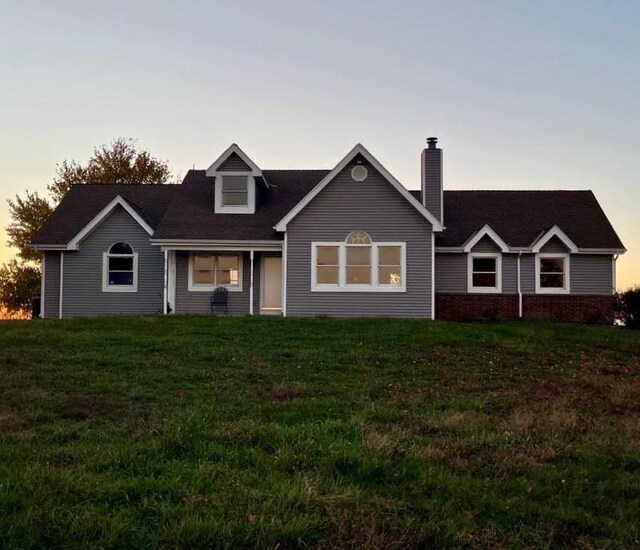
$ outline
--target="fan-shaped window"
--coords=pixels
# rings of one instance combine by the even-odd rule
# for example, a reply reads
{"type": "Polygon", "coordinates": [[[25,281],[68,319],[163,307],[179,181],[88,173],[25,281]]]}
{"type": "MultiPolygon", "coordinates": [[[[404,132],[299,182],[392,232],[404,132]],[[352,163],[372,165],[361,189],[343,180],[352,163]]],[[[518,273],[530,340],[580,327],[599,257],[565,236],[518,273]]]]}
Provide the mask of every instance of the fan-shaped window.
{"type": "Polygon", "coordinates": [[[368,233],[361,231],[353,231],[347,236],[346,240],[346,244],[351,245],[358,245],[356,244],[365,245],[370,245],[372,241],[368,233]]]}
{"type": "Polygon", "coordinates": [[[135,292],[137,289],[137,254],[129,244],[125,242],[119,242],[112,245],[104,255],[103,262],[103,291],[108,292],[135,292]]]}

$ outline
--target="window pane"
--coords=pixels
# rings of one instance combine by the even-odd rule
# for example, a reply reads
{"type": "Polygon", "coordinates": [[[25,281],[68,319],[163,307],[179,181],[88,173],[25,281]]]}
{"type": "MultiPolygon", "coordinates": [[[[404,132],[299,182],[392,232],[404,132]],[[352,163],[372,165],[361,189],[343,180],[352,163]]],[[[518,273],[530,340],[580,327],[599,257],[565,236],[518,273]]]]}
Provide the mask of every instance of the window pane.
{"type": "Polygon", "coordinates": [[[563,284],[564,278],[563,274],[546,274],[544,273],[540,275],[540,286],[543,288],[563,288],[563,284]]]}
{"type": "Polygon", "coordinates": [[[133,254],[133,250],[132,250],[131,246],[126,243],[122,242],[118,243],[117,243],[112,246],[109,252],[112,254],[133,254]]]}
{"type": "Polygon", "coordinates": [[[338,284],[339,280],[339,270],[337,266],[333,267],[328,267],[319,266],[317,269],[317,284],[338,284]]]}
{"type": "Polygon", "coordinates": [[[237,286],[239,277],[239,271],[235,269],[228,270],[216,270],[216,285],[226,285],[237,286]]]}
{"type": "Polygon", "coordinates": [[[368,285],[371,284],[371,269],[369,266],[365,267],[349,267],[349,265],[346,269],[346,283],[355,285],[356,284],[364,284],[368,285]]]}
{"type": "Polygon", "coordinates": [[[379,246],[378,249],[379,261],[379,265],[384,265],[397,266],[401,265],[401,248],[398,246],[379,246]]]}
{"type": "Polygon", "coordinates": [[[234,255],[230,256],[218,256],[218,260],[217,267],[219,269],[233,269],[238,270],[238,263],[239,257],[234,255]]]}
{"type": "Polygon", "coordinates": [[[379,284],[384,285],[400,286],[402,284],[400,267],[392,266],[381,266],[378,271],[379,275],[379,284]]]}
{"type": "Polygon", "coordinates": [[[338,259],[339,255],[339,248],[332,246],[318,246],[317,249],[317,266],[328,265],[338,265],[339,261],[338,259]]]}
{"type": "Polygon", "coordinates": [[[496,272],[496,258],[473,258],[473,272],[496,272]]]}
{"type": "Polygon", "coordinates": [[[474,287],[483,287],[496,288],[496,277],[495,273],[474,273],[472,278],[474,287]]]}
{"type": "Polygon", "coordinates": [[[563,271],[564,262],[562,258],[540,258],[541,273],[542,272],[562,273],[563,271]]]}
{"type": "Polygon", "coordinates": [[[118,286],[132,286],[134,277],[133,272],[109,272],[109,285],[118,286]]]}
{"type": "Polygon", "coordinates": [[[193,276],[194,274],[194,281],[193,279],[194,284],[202,284],[213,285],[215,281],[214,280],[214,271],[205,270],[207,271],[199,270],[195,270],[193,276]]]}
{"type": "Polygon", "coordinates": [[[133,271],[133,257],[109,257],[109,270],[124,271],[133,271]]]}
{"type": "Polygon", "coordinates": [[[232,191],[234,192],[229,192],[223,191],[222,196],[223,206],[246,206],[248,203],[248,192],[240,192],[232,191]]]}
{"type": "Polygon", "coordinates": [[[348,246],[346,250],[347,260],[346,259],[347,265],[352,265],[369,266],[371,263],[371,247],[366,246],[364,247],[356,247],[348,246]]]}
{"type": "Polygon", "coordinates": [[[214,255],[196,255],[194,258],[194,265],[195,269],[200,270],[214,270],[214,255]]]}
{"type": "Polygon", "coordinates": [[[248,180],[246,176],[223,176],[223,191],[240,191],[247,192],[247,182],[248,180]]]}

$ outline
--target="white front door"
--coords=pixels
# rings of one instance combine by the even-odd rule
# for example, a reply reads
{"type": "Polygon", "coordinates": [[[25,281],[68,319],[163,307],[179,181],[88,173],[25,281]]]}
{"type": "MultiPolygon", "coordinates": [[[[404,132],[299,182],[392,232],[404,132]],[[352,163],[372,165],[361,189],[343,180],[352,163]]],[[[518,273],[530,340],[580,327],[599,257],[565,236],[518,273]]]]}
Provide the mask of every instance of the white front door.
{"type": "Polygon", "coordinates": [[[270,314],[278,314],[282,312],[282,257],[263,256],[262,260],[261,279],[261,313],[270,314]]]}

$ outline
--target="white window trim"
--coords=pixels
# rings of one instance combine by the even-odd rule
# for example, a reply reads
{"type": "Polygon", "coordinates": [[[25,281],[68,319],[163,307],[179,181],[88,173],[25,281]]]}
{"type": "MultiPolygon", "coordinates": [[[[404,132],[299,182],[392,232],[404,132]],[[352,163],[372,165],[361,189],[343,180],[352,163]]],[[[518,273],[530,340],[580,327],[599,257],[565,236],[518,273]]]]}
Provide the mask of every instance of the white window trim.
{"type": "Polygon", "coordinates": [[[468,269],[467,280],[468,284],[467,287],[468,293],[502,293],[502,255],[499,253],[468,253],[468,269]],[[473,285],[473,258],[494,258],[496,261],[496,286],[492,287],[477,287],[473,285]]]}
{"type": "Polygon", "coordinates": [[[255,179],[251,172],[243,171],[222,171],[216,173],[215,194],[215,213],[242,214],[251,214],[255,213],[255,179]],[[237,205],[231,206],[224,206],[222,201],[223,197],[223,180],[225,176],[243,176],[247,178],[247,206],[241,206],[237,205]]]}
{"type": "Polygon", "coordinates": [[[111,244],[106,252],[103,252],[102,286],[102,292],[111,293],[134,293],[138,291],[138,254],[134,249],[133,258],[133,285],[108,285],[109,263],[109,257],[132,257],[128,254],[110,254],[109,251],[117,243],[127,241],[118,241],[111,244]]]}
{"type": "Polygon", "coordinates": [[[193,282],[194,262],[195,253],[189,253],[188,276],[188,292],[211,292],[220,287],[225,288],[230,292],[242,292],[243,288],[243,267],[244,259],[243,254],[223,251],[202,251],[196,254],[202,255],[223,256],[237,256],[239,260],[238,263],[238,286],[219,284],[210,285],[208,284],[196,284],[193,282]]]}
{"type": "Polygon", "coordinates": [[[311,292],[374,292],[378,293],[393,292],[406,292],[406,279],[407,275],[406,264],[406,242],[382,242],[374,241],[370,244],[347,244],[343,241],[335,242],[313,241],[311,245],[311,292]],[[354,247],[371,247],[371,285],[346,285],[346,250],[347,246],[354,247]],[[399,286],[378,284],[378,250],[379,246],[395,246],[400,247],[401,257],[401,274],[402,284],[399,286]],[[339,283],[335,285],[317,283],[317,248],[324,246],[339,247],[339,283]]]}
{"type": "Polygon", "coordinates": [[[535,286],[536,294],[570,294],[570,254],[566,253],[537,253],[535,261],[536,265],[535,272],[535,286]],[[562,258],[564,261],[563,288],[549,288],[540,286],[541,268],[541,258],[562,258]]]}

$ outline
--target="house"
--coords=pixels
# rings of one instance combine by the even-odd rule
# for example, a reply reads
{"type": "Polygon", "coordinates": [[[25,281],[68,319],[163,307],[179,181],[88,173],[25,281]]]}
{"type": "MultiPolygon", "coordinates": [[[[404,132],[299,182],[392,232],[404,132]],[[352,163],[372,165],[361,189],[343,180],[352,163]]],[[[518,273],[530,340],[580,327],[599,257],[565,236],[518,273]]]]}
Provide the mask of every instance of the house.
{"type": "Polygon", "coordinates": [[[591,191],[442,191],[442,151],[431,137],[421,156],[422,189],[409,192],[363,145],[357,145],[331,170],[263,170],[235,143],[205,170],[189,170],[181,185],[76,185],[70,190],[34,240],[33,247],[42,253],[42,317],[49,318],[112,315],[209,314],[213,289],[228,288],[228,310],[233,315],[281,314],[288,316],[360,316],[459,319],[548,319],[594,322],[610,322],[612,315],[616,258],[626,251],[591,191]]]}

